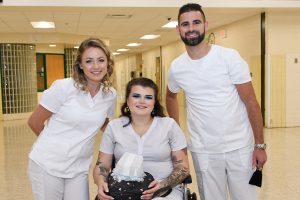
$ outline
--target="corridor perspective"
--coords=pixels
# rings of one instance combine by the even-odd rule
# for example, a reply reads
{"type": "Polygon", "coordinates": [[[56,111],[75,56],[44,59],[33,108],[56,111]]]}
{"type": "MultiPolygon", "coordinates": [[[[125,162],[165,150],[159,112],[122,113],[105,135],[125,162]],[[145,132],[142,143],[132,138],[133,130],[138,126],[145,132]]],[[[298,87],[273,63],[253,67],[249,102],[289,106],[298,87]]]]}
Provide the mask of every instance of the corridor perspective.
{"type": "MultiPolygon", "coordinates": [[[[27,174],[28,154],[37,138],[27,125],[27,119],[37,105],[43,93],[56,80],[70,77],[73,72],[73,66],[77,53],[79,44],[84,40],[91,37],[101,39],[111,50],[114,61],[112,84],[117,93],[115,117],[119,116],[119,108],[125,100],[125,90],[127,82],[137,77],[146,77],[153,80],[159,87],[158,99],[165,107],[169,68],[173,60],[187,50],[176,30],[178,10],[183,4],[195,2],[201,4],[206,16],[208,26],[204,38],[207,43],[235,49],[248,64],[256,97],[261,108],[264,121],[264,137],[267,148],[268,160],[264,167],[262,187],[257,189],[258,200],[300,200],[300,99],[300,0],[197,0],[193,1],[181,0],[94,0],[78,1],[0,0],[0,151],[0,200],[33,200],[32,192],[27,174]],[[46,22],[56,25],[49,28],[33,27],[34,22],[46,22]]],[[[94,200],[97,190],[91,173],[97,158],[102,131],[95,137],[93,162],[90,169],[89,184],[90,200],[94,200]]],[[[186,104],[183,92],[178,92],[178,99],[181,127],[188,138],[186,123],[186,104]]],[[[189,159],[193,183],[188,186],[200,199],[191,157],[189,152],[189,159]]]]}
{"type": "MultiPolygon", "coordinates": [[[[263,179],[262,188],[258,188],[259,200],[300,200],[300,184],[299,186],[300,175],[299,171],[300,167],[300,144],[300,128],[273,128],[271,129],[264,129],[265,139],[267,146],[268,160],[263,170],[263,179]]],[[[26,170],[27,170],[28,154],[36,137],[27,125],[25,120],[15,120],[9,121],[1,122],[0,127],[0,193],[0,200],[32,200],[32,195],[26,170]]],[[[90,198],[93,200],[97,192],[97,188],[92,179],[90,174],[90,198]]],[[[94,159],[92,166],[94,166],[100,140],[102,133],[99,133],[95,141],[94,150],[95,148],[94,159]]],[[[192,191],[197,192],[197,186],[194,171],[192,170],[193,183],[189,187],[192,191]]],[[[197,199],[200,199],[199,194],[197,199]]],[[[191,168],[193,168],[192,163],[191,168]]]]}

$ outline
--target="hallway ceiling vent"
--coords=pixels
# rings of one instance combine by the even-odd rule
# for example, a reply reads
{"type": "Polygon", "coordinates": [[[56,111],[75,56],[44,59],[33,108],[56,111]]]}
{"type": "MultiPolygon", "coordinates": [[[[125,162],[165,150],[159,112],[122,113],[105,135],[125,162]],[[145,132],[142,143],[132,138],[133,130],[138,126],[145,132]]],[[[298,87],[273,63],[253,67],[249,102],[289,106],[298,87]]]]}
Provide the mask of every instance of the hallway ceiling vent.
{"type": "Polygon", "coordinates": [[[128,19],[132,17],[132,15],[120,14],[110,14],[106,15],[106,18],[109,19],[128,19]]]}

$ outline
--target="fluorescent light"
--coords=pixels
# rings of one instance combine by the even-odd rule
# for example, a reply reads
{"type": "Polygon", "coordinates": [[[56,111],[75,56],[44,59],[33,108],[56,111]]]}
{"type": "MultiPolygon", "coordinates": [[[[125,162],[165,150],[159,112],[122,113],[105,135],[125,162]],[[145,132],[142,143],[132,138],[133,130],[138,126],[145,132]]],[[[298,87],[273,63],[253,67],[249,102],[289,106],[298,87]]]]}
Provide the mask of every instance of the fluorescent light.
{"type": "Polygon", "coordinates": [[[111,53],[114,55],[118,55],[122,53],[116,52],[111,53]]]}
{"type": "Polygon", "coordinates": [[[178,23],[177,21],[171,21],[166,24],[161,27],[165,28],[177,28],[175,27],[179,24],[178,23]]]}
{"type": "Polygon", "coordinates": [[[133,47],[142,45],[142,43],[130,43],[125,46],[133,47]]]}
{"type": "Polygon", "coordinates": [[[31,22],[31,24],[33,27],[34,28],[55,28],[55,26],[54,22],[41,21],[39,22],[31,22]]]}
{"type": "Polygon", "coordinates": [[[80,46],[75,46],[72,48],[78,49],[79,47],[80,46]]]}
{"type": "Polygon", "coordinates": [[[56,47],[56,45],[54,44],[50,44],[49,47],[56,47]]]}
{"type": "Polygon", "coordinates": [[[117,51],[123,52],[128,51],[131,49],[120,48],[122,49],[118,49],[117,51]]]}
{"type": "Polygon", "coordinates": [[[151,35],[145,35],[140,38],[141,39],[155,39],[161,36],[159,35],[153,35],[149,34],[151,35]]]}

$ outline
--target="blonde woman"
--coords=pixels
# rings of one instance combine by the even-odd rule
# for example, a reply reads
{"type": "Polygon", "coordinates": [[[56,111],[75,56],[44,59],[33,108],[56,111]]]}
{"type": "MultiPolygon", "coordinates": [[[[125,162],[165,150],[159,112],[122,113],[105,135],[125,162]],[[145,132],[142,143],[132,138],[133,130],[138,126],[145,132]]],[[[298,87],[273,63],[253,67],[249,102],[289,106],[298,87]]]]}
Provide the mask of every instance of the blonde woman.
{"type": "Polygon", "coordinates": [[[89,200],[88,181],[88,172],[92,160],[94,139],[100,128],[104,129],[110,117],[113,117],[116,94],[115,90],[111,86],[109,78],[112,74],[113,70],[113,62],[110,51],[107,47],[101,40],[94,38],[89,38],[82,42],[78,50],[78,54],[73,69],[73,77],[55,81],[49,89],[45,90],[40,103],[28,120],[28,124],[32,130],[38,137],[29,156],[29,161],[28,174],[31,182],[34,200],[89,200]]]}

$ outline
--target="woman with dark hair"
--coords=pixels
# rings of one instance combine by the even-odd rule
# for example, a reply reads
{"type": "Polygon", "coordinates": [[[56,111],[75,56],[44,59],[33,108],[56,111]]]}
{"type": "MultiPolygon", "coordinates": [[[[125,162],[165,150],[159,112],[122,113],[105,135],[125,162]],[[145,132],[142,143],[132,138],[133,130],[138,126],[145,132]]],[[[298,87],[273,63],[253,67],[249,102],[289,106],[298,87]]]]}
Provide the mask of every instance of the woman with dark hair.
{"type": "Polygon", "coordinates": [[[113,71],[113,62],[110,51],[107,47],[101,40],[94,38],[89,38],[82,42],[78,50],[77,58],[73,67],[73,77],[55,81],[49,89],[45,90],[40,103],[28,120],[28,124],[32,130],[38,137],[29,156],[29,161],[28,174],[31,182],[34,200],[89,200],[88,179],[88,172],[92,160],[94,139],[100,128],[103,130],[108,122],[108,118],[113,118],[116,96],[116,92],[111,86],[110,77],[113,71]]]}
{"type": "Polygon", "coordinates": [[[113,199],[113,197],[106,194],[109,190],[107,182],[107,177],[112,165],[113,157],[118,162],[124,153],[130,153],[138,155],[143,157],[143,170],[152,174],[155,180],[150,183],[148,190],[144,191],[141,197],[143,199],[161,199],[180,200],[184,197],[182,191],[179,185],[189,174],[189,170],[185,138],[183,132],[174,120],[164,115],[163,108],[158,100],[158,87],[151,79],[145,78],[137,78],[132,80],[127,84],[126,93],[126,99],[121,108],[121,117],[113,120],[109,123],[106,129],[101,142],[99,155],[97,163],[94,169],[94,180],[98,187],[98,195],[99,199],[104,200],[113,199]],[[171,187],[173,191],[167,195],[165,194],[171,187]]]}

